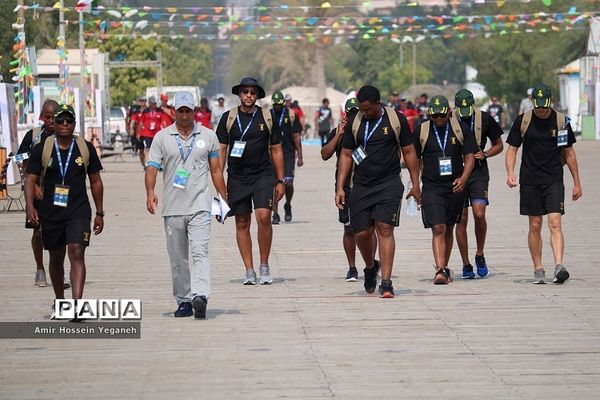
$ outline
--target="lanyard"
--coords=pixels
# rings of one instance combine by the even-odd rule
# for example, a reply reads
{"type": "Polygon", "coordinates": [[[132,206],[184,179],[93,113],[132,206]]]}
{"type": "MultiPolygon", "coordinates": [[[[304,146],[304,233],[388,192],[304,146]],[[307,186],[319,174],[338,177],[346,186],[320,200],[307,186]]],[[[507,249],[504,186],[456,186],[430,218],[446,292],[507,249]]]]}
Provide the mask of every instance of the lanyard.
{"type": "Polygon", "coordinates": [[[442,150],[443,156],[446,157],[445,152],[445,150],[448,138],[448,124],[446,124],[444,140],[443,145],[442,143],[436,126],[434,124],[434,129],[436,136],[437,141],[441,150],[442,150]]]}
{"type": "Polygon", "coordinates": [[[70,146],[65,164],[63,164],[61,155],[60,150],[58,146],[56,138],[54,144],[58,160],[59,168],[60,173],[62,178],[62,185],[64,185],[67,172],[72,153],[74,147],[75,139],[73,137],[72,142],[70,146]]]}
{"type": "Polygon", "coordinates": [[[369,140],[380,124],[382,120],[384,112],[382,108],[382,114],[377,121],[372,130],[369,131],[369,127],[370,121],[367,120],[365,125],[364,140],[364,147],[366,148],[368,140],[369,140]]]}
{"type": "Polygon", "coordinates": [[[176,137],[176,139],[179,150],[179,152],[184,165],[191,153],[195,143],[195,135],[193,134],[192,142],[188,148],[187,153],[184,154],[184,152],[180,137],[178,134],[176,137]]]}
{"type": "Polygon", "coordinates": [[[253,111],[252,117],[245,129],[242,129],[242,126],[240,121],[239,112],[236,118],[237,120],[238,126],[240,130],[241,134],[240,141],[244,141],[243,140],[244,137],[251,125],[255,116],[257,110],[255,109],[254,113],[253,111]]]}
{"type": "MultiPolygon", "coordinates": [[[[278,125],[281,129],[283,121],[285,113],[285,108],[283,108],[281,112],[281,114],[279,118],[279,125],[278,125]]],[[[273,114],[273,116],[275,116],[275,112],[276,111],[272,110],[273,114]]]]}

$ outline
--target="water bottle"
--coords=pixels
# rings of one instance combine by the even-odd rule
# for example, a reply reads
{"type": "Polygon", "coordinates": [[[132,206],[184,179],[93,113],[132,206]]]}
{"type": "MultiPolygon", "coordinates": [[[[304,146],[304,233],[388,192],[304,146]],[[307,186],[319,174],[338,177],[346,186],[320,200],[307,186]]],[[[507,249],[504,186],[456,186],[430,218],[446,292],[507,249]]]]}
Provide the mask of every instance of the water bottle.
{"type": "MultiPolygon", "coordinates": [[[[411,217],[414,217],[418,215],[417,204],[415,198],[411,196],[407,200],[407,209],[406,214],[411,217]]],[[[412,188],[412,181],[409,180],[407,184],[407,193],[408,191],[409,193],[412,188]]]]}

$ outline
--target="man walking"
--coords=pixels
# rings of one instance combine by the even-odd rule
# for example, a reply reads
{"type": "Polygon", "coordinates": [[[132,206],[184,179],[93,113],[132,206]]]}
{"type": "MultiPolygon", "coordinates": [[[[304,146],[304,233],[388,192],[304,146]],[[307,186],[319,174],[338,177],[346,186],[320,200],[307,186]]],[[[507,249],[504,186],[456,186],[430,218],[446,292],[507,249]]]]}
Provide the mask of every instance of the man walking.
{"type": "Polygon", "coordinates": [[[322,105],[318,108],[315,114],[315,129],[318,129],[318,133],[321,139],[321,146],[324,146],[326,140],[332,128],[333,123],[333,119],[332,112],[329,106],[329,101],[326,97],[322,101],[322,105]]]}
{"type": "Polygon", "coordinates": [[[152,141],[157,132],[168,125],[169,123],[167,116],[158,109],[156,99],[153,95],[149,99],[149,107],[141,112],[139,134],[138,139],[143,143],[143,150],[140,156],[140,159],[144,168],[145,169],[149,151],[152,141]]]}
{"type": "Polygon", "coordinates": [[[50,253],[49,271],[56,299],[64,299],[64,258],[67,251],[71,265],[70,272],[73,299],[82,299],[86,275],[85,248],[89,245],[90,235],[91,209],[86,190],[86,174],[89,178],[91,191],[96,210],[93,229],[96,236],[102,232],[104,225],[103,194],[103,185],[100,173],[102,166],[93,145],[78,136],[74,136],[75,122],[75,113],[71,106],[63,104],[56,109],[54,115],[54,135],[47,138],[34,147],[27,168],[27,178],[25,184],[25,194],[28,217],[33,224],[39,223],[41,227],[43,245],[50,253]],[[39,181],[44,195],[35,209],[35,188],[39,181]]]}
{"type": "MultiPolygon", "coordinates": [[[[34,147],[49,136],[54,135],[53,117],[58,104],[55,100],[46,100],[43,104],[40,119],[43,123],[43,127],[30,130],[25,134],[17,153],[21,155],[23,172],[27,170],[28,160],[34,147]]],[[[41,233],[39,224],[33,224],[27,217],[25,227],[32,230],[31,244],[35,261],[37,266],[35,277],[35,286],[42,287],[47,287],[47,282],[43,261],[43,246],[41,233]]],[[[36,184],[35,188],[34,205],[37,209],[38,203],[42,197],[42,191],[40,186],[36,184]]],[[[70,284],[68,280],[64,280],[65,288],[69,288],[70,284]]]]}
{"type": "MultiPolygon", "coordinates": [[[[285,195],[286,201],[284,205],[284,218],[285,222],[291,222],[292,218],[292,211],[291,202],[294,192],[293,182],[296,163],[296,153],[298,158],[296,166],[301,167],[303,163],[301,139],[302,128],[298,119],[294,111],[284,106],[285,102],[282,92],[278,91],[272,95],[271,101],[273,106],[272,112],[273,121],[279,126],[282,136],[282,145],[284,162],[285,188],[285,195]]],[[[280,224],[280,217],[278,213],[278,201],[276,200],[274,205],[272,223],[275,224],[280,224]]]]}
{"type": "Polygon", "coordinates": [[[432,229],[432,247],[435,264],[434,284],[447,284],[452,281],[451,270],[447,267],[453,244],[453,233],[454,225],[460,221],[463,209],[465,197],[464,189],[474,164],[474,153],[478,152],[473,135],[468,127],[450,116],[450,110],[448,100],[443,96],[435,96],[430,99],[428,110],[428,120],[422,123],[418,132],[415,132],[415,144],[418,157],[421,159],[423,188],[421,202],[424,227],[432,229]]]}
{"type": "Polygon", "coordinates": [[[223,199],[227,199],[225,184],[219,159],[219,142],[214,132],[198,123],[194,123],[194,110],[196,105],[191,92],[179,92],[174,96],[175,123],[157,133],[151,146],[148,164],[145,174],[145,183],[147,195],[147,210],[154,215],[158,204],[158,198],[155,193],[156,180],[159,169],[163,171],[163,187],[164,199],[162,211],[172,275],[173,295],[179,306],[174,313],[174,317],[186,317],[194,314],[195,318],[204,319],[211,288],[208,246],[210,235],[211,199],[208,180],[209,172],[214,186],[223,199]]]}
{"type": "Polygon", "coordinates": [[[352,160],[356,165],[354,170],[353,185],[348,203],[351,227],[355,234],[356,242],[366,265],[364,286],[367,293],[373,293],[377,286],[377,273],[380,265],[376,265],[373,232],[377,235],[382,274],[382,280],[379,290],[381,298],[393,298],[394,294],[391,278],[395,250],[394,227],[399,226],[400,208],[404,189],[400,175],[400,150],[409,170],[413,187],[406,197],[414,196],[420,202],[419,170],[410,130],[406,118],[390,107],[382,107],[379,90],[372,86],[364,86],[356,93],[360,111],[347,123],[342,140],[342,150],[340,154],[336,193],[336,205],[341,211],[346,203],[346,194],[344,187],[352,166],[352,160]]]}
{"type": "Polygon", "coordinates": [[[476,108],[473,93],[466,89],[460,89],[455,96],[456,114],[460,121],[469,126],[474,134],[477,151],[474,155],[475,160],[473,169],[465,186],[465,200],[461,218],[456,227],[456,238],[463,264],[462,273],[462,279],[475,279],[475,273],[469,260],[467,227],[468,221],[468,208],[471,206],[474,220],[477,249],[475,255],[475,263],[478,276],[482,278],[488,275],[488,268],[484,254],[484,249],[487,231],[486,208],[489,204],[488,192],[490,176],[487,163],[487,159],[500,154],[503,149],[503,143],[501,137],[503,131],[495,120],[486,112],[476,108]],[[486,151],[485,148],[488,138],[492,146],[486,151]]]}
{"type": "Polygon", "coordinates": [[[237,244],[245,267],[244,285],[256,285],[256,274],[253,267],[252,246],[250,232],[252,204],[256,212],[260,260],[260,284],[269,284],[273,282],[268,262],[272,241],[271,211],[273,206],[274,190],[276,202],[282,199],[285,190],[284,167],[281,132],[277,123],[273,121],[270,111],[256,106],[256,100],[265,97],[265,91],[254,78],[246,77],[241,80],[240,84],[232,87],[232,94],[239,96],[240,106],[231,109],[223,114],[216,131],[220,144],[220,159],[222,167],[228,162],[228,176],[227,183],[228,201],[231,208],[229,215],[235,216],[237,244]]]}
{"type": "Polygon", "coordinates": [[[548,223],[550,230],[550,239],[555,265],[553,283],[561,284],[569,278],[570,274],[563,265],[564,249],[564,240],[561,223],[561,218],[565,211],[564,197],[563,160],[567,165],[572,176],[574,184],[572,192],[572,200],[576,201],[582,196],[582,192],[575,150],[572,146],[576,140],[567,117],[551,108],[552,102],[552,94],[548,85],[540,84],[533,89],[532,94],[534,109],[519,116],[514,122],[507,139],[509,145],[505,159],[508,187],[513,188],[520,184],[520,214],[529,216],[528,244],[534,268],[534,284],[545,284],[545,272],[542,262],[542,245],[541,230],[544,215],[548,215],[548,223]],[[523,148],[519,182],[516,177],[514,171],[518,149],[522,144],[523,148]]]}

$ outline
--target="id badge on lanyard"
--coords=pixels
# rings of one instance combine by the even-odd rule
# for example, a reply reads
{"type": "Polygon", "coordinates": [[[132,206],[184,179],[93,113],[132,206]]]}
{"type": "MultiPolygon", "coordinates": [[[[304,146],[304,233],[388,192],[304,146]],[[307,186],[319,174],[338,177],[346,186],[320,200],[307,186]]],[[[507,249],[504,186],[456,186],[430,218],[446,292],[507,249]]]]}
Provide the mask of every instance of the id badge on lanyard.
{"type": "Polygon", "coordinates": [[[232,149],[230,155],[232,157],[241,158],[244,152],[246,145],[247,142],[243,141],[235,141],[232,149]]]}
{"type": "Polygon", "coordinates": [[[67,207],[68,203],[69,195],[69,186],[56,184],[55,186],[54,197],[54,205],[56,206],[63,207],[67,207]]]}
{"type": "Polygon", "coordinates": [[[452,162],[451,157],[440,157],[439,160],[439,168],[440,176],[448,176],[452,175],[452,162]]]}
{"type": "Polygon", "coordinates": [[[173,186],[180,189],[185,189],[187,186],[189,180],[190,172],[182,168],[177,168],[173,179],[173,186]]]}
{"type": "Polygon", "coordinates": [[[557,134],[557,146],[566,146],[568,143],[568,130],[566,129],[562,130],[559,130],[557,134]]]}
{"type": "Polygon", "coordinates": [[[367,158],[367,154],[363,146],[360,146],[354,150],[352,154],[352,157],[354,161],[357,166],[363,161],[367,158]]]}

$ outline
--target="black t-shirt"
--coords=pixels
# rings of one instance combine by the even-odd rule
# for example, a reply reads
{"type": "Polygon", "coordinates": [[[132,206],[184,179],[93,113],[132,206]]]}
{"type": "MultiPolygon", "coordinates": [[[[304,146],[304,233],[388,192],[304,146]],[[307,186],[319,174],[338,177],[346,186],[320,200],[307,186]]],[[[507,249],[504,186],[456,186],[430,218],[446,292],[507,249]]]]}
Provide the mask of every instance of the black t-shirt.
{"type": "Polygon", "coordinates": [[[29,130],[25,135],[20,145],[18,150],[18,154],[26,153],[30,153],[32,151],[34,142],[40,142],[45,140],[48,135],[43,127],[39,133],[39,137],[33,137],[33,130],[29,130]]]}
{"type": "Polygon", "coordinates": [[[234,142],[242,139],[242,131],[239,126],[237,120],[233,124],[228,135],[226,128],[229,111],[227,111],[222,115],[217,128],[216,133],[220,143],[229,145],[228,164],[227,175],[244,180],[252,180],[261,176],[269,175],[273,175],[273,169],[271,164],[270,151],[270,145],[280,144],[282,141],[282,135],[280,130],[276,121],[274,120],[270,137],[268,128],[262,114],[260,107],[257,106],[254,118],[252,120],[252,113],[244,113],[238,107],[238,112],[239,120],[243,129],[251,124],[243,138],[246,144],[242,157],[230,157],[234,142]]]}
{"type": "MultiPolygon", "coordinates": [[[[336,159],[335,182],[335,187],[337,187],[337,180],[339,164],[339,157],[341,152],[342,146],[341,146],[343,138],[343,137],[339,139],[339,140],[336,147],[336,159]]],[[[333,140],[337,134],[337,127],[332,130],[328,136],[326,143],[326,144],[333,140]]],[[[351,183],[352,172],[350,172],[347,177],[345,182],[344,187],[349,187],[351,183]]]]}
{"type": "MultiPolygon", "coordinates": [[[[62,180],[56,151],[54,148],[45,175],[43,185],[43,198],[37,206],[39,214],[42,219],[56,222],[60,221],[80,219],[91,219],[91,209],[86,190],[86,179],[84,162],[76,142],[74,143],[71,157],[68,166],[64,184],[69,186],[69,196],[67,207],[54,206],[54,193],[56,184],[62,185],[62,180]]],[[[42,168],[41,158],[45,140],[33,147],[27,168],[27,173],[41,176],[42,168]]],[[[95,149],[91,143],[86,141],[90,157],[87,170],[88,174],[95,174],[103,169],[95,149]]],[[[68,155],[68,150],[60,150],[62,161],[66,162],[68,155]]]]}
{"type": "MultiPolygon", "coordinates": [[[[482,151],[484,150],[488,139],[492,142],[499,138],[504,133],[496,121],[492,118],[490,114],[484,111],[480,111],[482,114],[482,130],[481,143],[476,143],[482,151]]],[[[475,160],[474,168],[472,174],[489,174],[487,159],[482,160],[475,160]]],[[[468,118],[461,118],[461,122],[462,122],[471,128],[471,132],[475,133],[474,126],[474,118],[473,115],[468,118]]]]}
{"type": "Polygon", "coordinates": [[[492,118],[496,121],[496,123],[500,124],[501,120],[502,113],[504,112],[502,105],[498,104],[491,104],[488,108],[488,112],[492,118]]]}
{"type": "Polygon", "coordinates": [[[523,142],[522,160],[520,170],[520,183],[526,185],[537,185],[563,182],[563,167],[561,159],[561,149],[564,147],[571,147],[576,140],[570,124],[567,124],[568,138],[566,146],[558,146],[557,141],[558,131],[556,118],[556,113],[553,109],[550,117],[546,119],[539,118],[533,113],[529,127],[522,140],[520,129],[523,115],[518,116],[514,122],[507,139],[507,143],[515,147],[520,147],[523,142]]]}
{"type": "Polygon", "coordinates": [[[332,114],[330,107],[320,106],[317,112],[318,113],[317,118],[319,132],[329,132],[331,128],[331,124],[332,114]]]}
{"type": "Polygon", "coordinates": [[[292,125],[290,114],[291,110],[286,107],[282,107],[282,110],[278,113],[273,109],[271,111],[273,123],[278,125],[280,128],[282,136],[282,148],[284,153],[293,153],[296,149],[293,136],[302,133],[302,128],[298,118],[294,115],[295,119],[292,125]]]}
{"type": "MultiPolygon", "coordinates": [[[[369,132],[373,129],[378,120],[367,120],[363,118],[357,132],[357,140],[353,137],[352,126],[356,115],[348,120],[342,139],[342,147],[353,151],[359,146],[363,146],[367,156],[359,165],[355,167],[354,178],[354,184],[365,186],[373,186],[392,179],[399,175],[401,169],[399,151],[399,145],[394,132],[385,111],[384,111],[379,125],[367,142],[365,147],[365,131],[367,122],[369,122],[369,132]]],[[[397,113],[401,125],[400,138],[400,146],[405,147],[413,144],[410,128],[407,120],[405,116],[397,113]]]]}
{"type": "MultiPolygon", "coordinates": [[[[418,158],[422,159],[423,167],[422,179],[424,184],[430,184],[432,187],[446,190],[451,189],[453,181],[461,176],[464,170],[463,155],[474,153],[478,151],[473,134],[467,125],[461,122],[460,124],[463,135],[463,143],[461,144],[451,128],[450,122],[447,123],[448,135],[445,150],[443,152],[436,136],[435,126],[432,120],[430,124],[429,135],[425,143],[424,149],[421,148],[420,139],[420,134],[415,134],[415,146],[418,158]],[[452,175],[440,176],[439,158],[444,157],[451,157],[452,175]]],[[[438,128],[437,131],[439,135],[440,142],[444,144],[446,128],[438,128]]]]}

